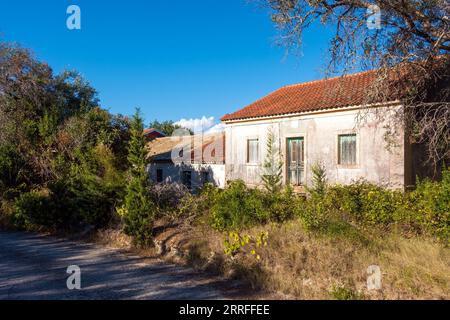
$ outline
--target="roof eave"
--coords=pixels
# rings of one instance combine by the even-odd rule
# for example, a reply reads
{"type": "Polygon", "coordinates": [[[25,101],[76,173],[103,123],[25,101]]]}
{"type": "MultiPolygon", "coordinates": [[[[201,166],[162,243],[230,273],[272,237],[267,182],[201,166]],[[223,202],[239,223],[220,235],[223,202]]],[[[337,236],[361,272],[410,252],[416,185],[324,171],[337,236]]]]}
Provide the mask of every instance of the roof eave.
{"type": "Polygon", "coordinates": [[[363,105],[359,105],[343,107],[333,107],[322,109],[308,111],[288,113],[282,114],[273,115],[241,118],[236,118],[232,119],[224,120],[225,117],[222,118],[221,121],[226,124],[241,122],[255,121],[264,120],[269,120],[290,117],[294,117],[303,115],[318,114],[328,113],[341,112],[355,110],[366,108],[372,108],[384,106],[388,106],[401,105],[401,100],[393,100],[393,101],[382,103],[376,103],[363,105]]]}

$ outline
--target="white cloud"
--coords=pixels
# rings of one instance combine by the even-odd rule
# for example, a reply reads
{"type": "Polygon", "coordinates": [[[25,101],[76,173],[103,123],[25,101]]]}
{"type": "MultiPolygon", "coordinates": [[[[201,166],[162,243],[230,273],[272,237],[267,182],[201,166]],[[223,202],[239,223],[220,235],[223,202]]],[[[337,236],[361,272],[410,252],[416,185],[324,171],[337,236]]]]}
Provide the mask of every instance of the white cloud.
{"type": "Polygon", "coordinates": [[[223,132],[225,128],[225,124],[221,123],[220,123],[218,124],[217,124],[212,127],[208,130],[207,131],[206,133],[218,133],[223,132]]]}
{"type": "Polygon", "coordinates": [[[198,119],[182,119],[175,123],[175,124],[180,126],[184,128],[190,129],[195,132],[204,132],[210,129],[214,126],[215,126],[215,118],[213,117],[209,117],[203,116],[202,118],[198,119]]]}

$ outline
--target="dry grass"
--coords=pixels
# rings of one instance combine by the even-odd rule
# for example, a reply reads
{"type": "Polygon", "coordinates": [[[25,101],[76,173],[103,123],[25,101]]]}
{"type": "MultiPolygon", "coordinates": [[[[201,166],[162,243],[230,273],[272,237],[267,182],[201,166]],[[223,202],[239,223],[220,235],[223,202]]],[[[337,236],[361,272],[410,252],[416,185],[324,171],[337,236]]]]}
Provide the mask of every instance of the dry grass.
{"type": "Polygon", "coordinates": [[[92,234],[89,240],[102,245],[105,246],[121,249],[133,249],[132,241],[131,237],[126,235],[119,229],[106,229],[102,230],[99,230],[92,234]]]}
{"type": "Polygon", "coordinates": [[[217,272],[232,277],[247,280],[253,287],[284,294],[292,299],[340,299],[344,298],[359,299],[450,299],[450,249],[430,239],[420,238],[407,239],[399,236],[358,230],[348,226],[335,226],[322,233],[311,233],[304,230],[298,222],[294,221],[281,225],[272,224],[264,227],[257,227],[241,232],[255,237],[262,231],[269,231],[268,245],[257,249],[260,260],[245,250],[232,258],[223,254],[224,234],[213,231],[208,226],[198,226],[177,236],[170,245],[174,247],[178,243],[181,251],[185,253],[184,260],[200,269],[217,272]],[[382,273],[382,289],[378,291],[367,291],[367,269],[371,264],[380,266],[382,273]]]}

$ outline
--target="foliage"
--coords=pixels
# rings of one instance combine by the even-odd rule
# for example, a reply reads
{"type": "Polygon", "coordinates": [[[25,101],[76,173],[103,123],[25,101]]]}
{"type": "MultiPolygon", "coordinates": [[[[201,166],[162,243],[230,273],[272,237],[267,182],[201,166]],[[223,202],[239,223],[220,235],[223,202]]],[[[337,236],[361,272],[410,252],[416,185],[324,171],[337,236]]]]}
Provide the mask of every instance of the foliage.
{"type": "Polygon", "coordinates": [[[324,228],[332,221],[337,219],[352,224],[356,223],[362,226],[380,226],[384,228],[397,224],[407,227],[412,231],[430,233],[445,241],[450,241],[450,170],[444,168],[442,181],[434,182],[429,180],[419,181],[416,190],[406,193],[396,190],[388,189],[362,181],[358,181],[350,185],[344,186],[339,185],[327,187],[323,196],[313,192],[307,201],[297,203],[297,213],[306,227],[311,229],[324,228]]]}
{"type": "Polygon", "coordinates": [[[343,285],[335,285],[331,288],[330,293],[331,297],[336,300],[363,300],[365,296],[348,287],[343,285]]]}
{"type": "Polygon", "coordinates": [[[271,193],[275,193],[281,190],[282,180],[282,173],[283,163],[281,160],[281,156],[278,151],[276,147],[275,135],[272,128],[270,128],[267,135],[266,154],[263,166],[264,174],[263,172],[262,179],[263,183],[266,190],[271,193]]]}
{"type": "Polygon", "coordinates": [[[146,170],[146,143],[143,132],[143,121],[140,115],[140,111],[138,109],[133,117],[131,124],[131,138],[129,144],[129,149],[128,160],[130,165],[128,181],[126,189],[126,194],[123,207],[124,213],[123,219],[125,224],[124,230],[126,234],[132,236],[136,244],[143,246],[150,245],[152,242],[153,222],[156,214],[156,207],[150,197],[148,191],[149,181],[146,170]]]}
{"type": "Polygon", "coordinates": [[[263,223],[268,221],[270,214],[264,204],[264,199],[263,195],[259,190],[247,188],[243,181],[238,180],[236,181],[232,181],[224,191],[218,194],[216,200],[211,209],[211,223],[214,228],[218,230],[233,230],[258,223],[263,223]]]}
{"type": "Polygon", "coordinates": [[[236,256],[239,253],[244,252],[256,258],[256,260],[260,260],[262,258],[258,252],[261,247],[266,247],[268,244],[269,235],[267,231],[262,231],[255,237],[248,235],[242,235],[237,232],[230,232],[227,237],[224,241],[224,251],[225,255],[232,257],[236,256]]]}
{"type": "Polygon", "coordinates": [[[158,183],[160,184],[151,185],[149,188],[149,194],[152,200],[158,208],[158,212],[160,215],[164,215],[172,213],[174,211],[176,211],[182,200],[190,194],[188,188],[184,185],[180,183],[158,183]]]}
{"type": "Polygon", "coordinates": [[[312,189],[308,191],[315,193],[319,195],[324,195],[326,190],[327,183],[326,170],[324,165],[320,163],[315,163],[311,168],[312,177],[313,185],[312,189]]]}
{"type": "MultiPolygon", "coordinates": [[[[175,130],[180,129],[184,129],[180,126],[175,124],[174,121],[169,120],[167,121],[163,121],[161,122],[157,120],[153,120],[149,125],[149,128],[153,128],[158,130],[163,133],[167,136],[171,136],[174,132],[175,130]]],[[[189,130],[191,133],[192,134],[192,130],[189,130]]]]}
{"type": "Polygon", "coordinates": [[[114,216],[113,210],[123,191],[122,177],[113,165],[113,155],[105,146],[98,146],[90,154],[78,159],[80,163],[71,165],[70,172],[62,179],[49,183],[47,188],[20,194],[15,202],[15,222],[18,227],[29,228],[40,226],[69,229],[80,227],[87,224],[99,227],[106,225],[114,216]]]}
{"type": "Polygon", "coordinates": [[[14,145],[10,144],[0,145],[0,194],[9,189],[17,186],[24,182],[24,178],[23,176],[24,172],[25,162],[20,153],[14,145]]]}
{"type": "Polygon", "coordinates": [[[408,202],[413,210],[409,211],[414,215],[411,219],[439,238],[450,243],[450,168],[443,170],[441,182],[433,182],[429,180],[426,180],[419,182],[417,189],[408,195],[408,202]]]}
{"type": "Polygon", "coordinates": [[[75,71],[66,71],[56,76],[48,65],[35,59],[28,50],[2,42],[0,48],[0,143],[0,192],[4,201],[8,201],[15,210],[12,214],[19,226],[28,228],[43,226],[69,229],[82,227],[87,224],[102,227],[114,218],[114,208],[122,195],[124,182],[123,171],[128,168],[125,159],[127,154],[126,145],[129,139],[129,124],[127,119],[121,116],[115,116],[98,107],[97,91],[75,71]]]}
{"type": "Polygon", "coordinates": [[[48,225],[53,217],[45,215],[47,211],[49,204],[48,196],[35,191],[30,192],[21,194],[15,202],[13,221],[14,225],[21,228],[30,229],[35,225],[48,225]]]}
{"type": "Polygon", "coordinates": [[[298,202],[295,207],[296,213],[303,225],[306,229],[313,230],[322,229],[326,224],[329,221],[331,213],[329,199],[318,194],[313,193],[310,198],[298,202]]]}
{"type": "Polygon", "coordinates": [[[282,223],[291,219],[296,215],[295,204],[301,201],[301,196],[294,194],[293,189],[289,184],[288,186],[278,192],[274,193],[268,193],[264,194],[265,205],[268,209],[270,213],[270,220],[276,222],[282,223]]]}

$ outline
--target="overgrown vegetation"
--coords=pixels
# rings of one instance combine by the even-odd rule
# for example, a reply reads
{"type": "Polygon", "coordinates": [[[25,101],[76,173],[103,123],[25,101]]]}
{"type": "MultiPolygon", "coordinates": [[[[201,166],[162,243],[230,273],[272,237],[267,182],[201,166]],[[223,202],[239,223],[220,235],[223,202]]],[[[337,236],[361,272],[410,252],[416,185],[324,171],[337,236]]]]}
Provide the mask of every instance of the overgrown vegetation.
{"type": "Polygon", "coordinates": [[[0,48],[0,134],[0,211],[2,224],[17,228],[31,230],[41,229],[73,231],[119,225],[121,220],[115,209],[123,207],[127,214],[123,216],[126,232],[133,235],[137,243],[150,243],[153,217],[155,213],[154,206],[148,194],[148,181],[145,169],[145,141],[143,137],[142,119],[136,114],[132,122],[120,115],[113,115],[99,107],[96,90],[75,71],[55,75],[49,66],[35,59],[27,50],[2,42],[0,48]]]}
{"type": "Polygon", "coordinates": [[[7,220],[18,228],[33,229],[42,227],[64,229],[79,229],[91,224],[97,227],[106,225],[115,218],[114,208],[121,200],[124,189],[123,172],[126,168],[123,164],[127,154],[126,147],[129,135],[129,123],[125,117],[112,115],[99,107],[96,91],[78,73],[71,71],[55,76],[49,66],[36,60],[27,50],[4,43],[0,43],[1,81],[0,86],[0,188],[3,220],[7,220]]]}
{"type": "Polygon", "coordinates": [[[149,184],[149,180],[146,168],[146,150],[145,146],[146,142],[144,137],[143,126],[143,121],[138,110],[136,112],[131,123],[131,137],[129,145],[129,151],[128,160],[130,165],[129,174],[124,203],[121,211],[125,224],[125,234],[132,236],[137,245],[145,246],[152,244],[153,221],[156,214],[156,208],[150,197],[148,190],[149,184]]]}
{"type": "MultiPolygon", "coordinates": [[[[243,181],[230,181],[224,191],[208,184],[197,194],[191,194],[185,186],[174,184],[150,185],[146,169],[146,152],[142,118],[138,110],[131,121],[125,117],[113,115],[99,107],[95,90],[76,73],[70,71],[56,76],[48,66],[34,59],[26,50],[2,44],[0,48],[0,180],[0,225],[28,230],[42,229],[76,231],[88,228],[120,227],[140,247],[151,245],[155,236],[154,221],[161,218],[173,225],[182,225],[202,232],[202,242],[210,255],[212,245],[222,258],[205,258],[219,264],[229,264],[255,286],[278,290],[299,296],[305,296],[304,287],[318,295],[315,288],[336,299],[356,299],[365,298],[355,284],[361,276],[349,276],[348,271],[373,259],[380,260],[394,275],[389,283],[405,281],[398,286],[417,290],[423,284],[440,287],[440,296],[446,296],[448,288],[448,246],[450,242],[450,169],[443,168],[441,181],[419,180],[416,189],[407,193],[388,189],[363,181],[357,181],[350,185],[328,185],[324,168],[319,163],[312,166],[313,184],[304,195],[294,193],[290,186],[282,187],[281,175],[282,165],[274,143],[275,135],[269,131],[263,178],[265,189],[248,188],[243,181]],[[316,273],[326,275],[326,280],[315,279],[316,288],[308,283],[316,273]],[[340,283],[331,277],[339,277],[348,281],[340,283]],[[401,259],[405,256],[412,260],[408,265],[401,259]],[[425,258],[417,257],[416,248],[425,258]],[[430,272],[423,270],[423,265],[429,266],[430,272]]],[[[202,257],[202,253],[194,252],[191,257],[202,257]]]]}

